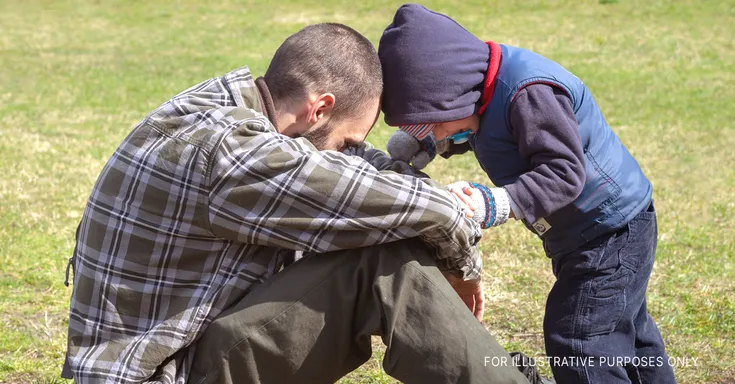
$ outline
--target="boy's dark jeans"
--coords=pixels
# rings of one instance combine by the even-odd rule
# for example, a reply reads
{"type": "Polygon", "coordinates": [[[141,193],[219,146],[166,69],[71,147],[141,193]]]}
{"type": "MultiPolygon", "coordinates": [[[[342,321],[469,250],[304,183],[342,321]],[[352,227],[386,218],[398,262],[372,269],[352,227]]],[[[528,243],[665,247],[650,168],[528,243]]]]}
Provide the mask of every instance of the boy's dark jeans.
{"type": "Polygon", "coordinates": [[[544,325],[546,349],[556,381],[562,383],[675,383],[673,368],[669,365],[662,338],[652,318],[647,312],[645,294],[654,262],[657,239],[656,215],[652,202],[648,209],[640,213],[622,229],[612,235],[567,254],[552,259],[553,270],[557,280],[548,297],[544,325]]]}

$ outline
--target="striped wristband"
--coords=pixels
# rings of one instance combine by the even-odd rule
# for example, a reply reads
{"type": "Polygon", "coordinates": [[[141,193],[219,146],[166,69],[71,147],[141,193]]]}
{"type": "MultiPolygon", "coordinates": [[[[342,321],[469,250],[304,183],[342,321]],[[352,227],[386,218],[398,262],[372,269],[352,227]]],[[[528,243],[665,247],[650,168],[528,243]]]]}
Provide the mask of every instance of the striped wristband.
{"type": "Polygon", "coordinates": [[[496,212],[496,217],[493,226],[498,226],[503,224],[507,222],[510,216],[511,209],[510,206],[510,200],[509,196],[507,192],[504,188],[491,188],[490,190],[495,200],[496,212]]]}
{"type": "Polygon", "coordinates": [[[509,219],[510,213],[510,202],[507,192],[502,188],[489,188],[484,185],[476,183],[472,183],[471,186],[482,192],[485,203],[485,217],[482,224],[483,229],[504,224],[509,219]]]}

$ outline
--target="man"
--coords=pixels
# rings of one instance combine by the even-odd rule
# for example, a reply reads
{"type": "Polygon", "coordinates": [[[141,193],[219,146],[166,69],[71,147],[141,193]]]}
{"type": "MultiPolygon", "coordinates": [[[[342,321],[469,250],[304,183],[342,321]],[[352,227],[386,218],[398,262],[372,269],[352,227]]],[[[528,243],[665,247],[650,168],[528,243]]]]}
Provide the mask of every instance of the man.
{"type": "MultiPolygon", "coordinates": [[[[367,39],[342,24],[321,24],[308,27],[287,39],[277,51],[264,77],[254,80],[247,67],[194,86],[160,106],[135,127],[106,164],[92,192],[78,230],[74,259],[74,289],[71,302],[66,376],[81,382],[141,383],[333,382],[371,357],[370,335],[380,335],[387,346],[385,371],[404,382],[510,383],[525,382],[506,354],[465,307],[464,300],[479,319],[482,315],[481,261],[476,246],[481,233],[448,191],[431,181],[376,169],[361,158],[338,152],[362,142],[378,117],[383,74],[375,50],[367,39]],[[492,357],[507,362],[502,366],[485,366],[492,357]],[[307,255],[291,265],[295,250],[307,255]]],[[[376,152],[362,148],[361,154],[373,157],[376,152]]]]}
{"type": "Polygon", "coordinates": [[[645,293],[655,257],[656,241],[656,217],[652,202],[652,186],[637,163],[606,122],[586,85],[555,62],[524,49],[479,40],[450,18],[415,4],[402,6],[380,40],[379,53],[385,79],[383,110],[387,124],[402,127],[389,141],[389,150],[394,157],[424,166],[437,152],[449,155],[472,150],[483,170],[498,188],[489,188],[481,183],[458,183],[451,187],[472,196],[479,208],[472,216],[485,228],[501,225],[511,217],[521,220],[541,238],[557,279],[547,299],[544,329],[547,356],[558,358],[550,360],[555,379],[563,383],[675,383],[671,367],[666,364],[638,365],[604,364],[622,357],[667,361],[663,340],[646,307],[645,293]]]}

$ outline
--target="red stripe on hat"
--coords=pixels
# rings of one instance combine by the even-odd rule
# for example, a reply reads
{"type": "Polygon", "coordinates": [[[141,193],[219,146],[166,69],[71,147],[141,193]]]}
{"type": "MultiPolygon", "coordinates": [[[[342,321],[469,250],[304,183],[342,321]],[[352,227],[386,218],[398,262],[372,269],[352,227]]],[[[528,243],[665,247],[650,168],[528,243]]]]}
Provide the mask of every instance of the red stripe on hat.
{"type": "Polygon", "coordinates": [[[419,140],[423,139],[431,133],[436,124],[417,124],[415,125],[410,125],[400,126],[399,129],[413,136],[419,140]]]}
{"type": "Polygon", "coordinates": [[[488,107],[493,95],[501,59],[501,49],[498,43],[487,41],[486,43],[490,49],[490,55],[487,73],[485,78],[482,96],[482,104],[478,111],[478,114],[482,114],[488,107]]]}

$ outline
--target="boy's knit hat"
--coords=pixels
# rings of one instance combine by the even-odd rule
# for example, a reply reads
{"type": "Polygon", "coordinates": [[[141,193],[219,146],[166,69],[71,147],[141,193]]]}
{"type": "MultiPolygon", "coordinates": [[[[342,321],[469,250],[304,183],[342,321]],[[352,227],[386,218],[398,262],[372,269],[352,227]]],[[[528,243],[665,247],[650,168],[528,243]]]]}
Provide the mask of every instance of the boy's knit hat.
{"type": "Polygon", "coordinates": [[[398,9],[392,23],[385,30],[380,40],[378,52],[384,76],[384,91],[382,107],[387,125],[400,127],[418,138],[424,138],[431,130],[432,124],[466,118],[476,112],[483,89],[483,84],[488,67],[489,47],[449,17],[429,10],[419,4],[405,4],[398,9]]]}

